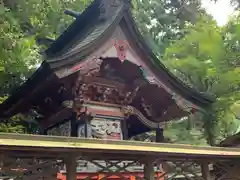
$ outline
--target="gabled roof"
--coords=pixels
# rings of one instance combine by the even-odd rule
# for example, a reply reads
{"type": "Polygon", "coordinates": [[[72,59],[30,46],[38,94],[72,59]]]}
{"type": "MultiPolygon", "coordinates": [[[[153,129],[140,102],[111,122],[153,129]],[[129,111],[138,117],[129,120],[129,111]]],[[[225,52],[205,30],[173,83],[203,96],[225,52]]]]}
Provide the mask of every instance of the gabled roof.
{"type": "Polygon", "coordinates": [[[171,89],[187,100],[200,107],[205,107],[211,104],[214,100],[194,90],[184,84],[172,74],[168,70],[154,54],[141,36],[136,26],[131,14],[129,1],[125,0],[114,1],[106,0],[95,0],[81,15],[77,17],[75,21],[68,27],[66,31],[61,34],[55,42],[51,44],[49,48],[45,51],[46,56],[43,64],[40,68],[17,92],[12,94],[1,106],[1,110],[6,111],[14,104],[15,104],[34,90],[36,90],[36,81],[39,85],[49,77],[43,75],[44,70],[48,68],[47,72],[53,72],[54,70],[63,68],[67,66],[73,65],[96,50],[96,48],[100,47],[105,40],[111,35],[117,26],[121,23],[125,25],[125,29],[132,38],[139,49],[149,58],[145,60],[146,65],[149,67],[158,80],[162,82],[171,89]],[[119,2],[116,4],[112,3],[114,2],[119,2]]]}
{"type": "MultiPolygon", "coordinates": [[[[92,52],[98,47],[101,46],[102,42],[109,37],[118,24],[125,22],[128,31],[136,42],[135,42],[142,52],[146,53],[149,58],[145,60],[146,65],[152,70],[154,74],[160,81],[164,81],[164,84],[166,84],[177,93],[191,102],[196,105],[203,107],[208,105],[212,103],[213,99],[201,93],[194,90],[187,86],[172,74],[168,70],[154,54],[150,48],[146,43],[143,38],[139,32],[131,15],[129,2],[121,3],[117,8],[110,5],[109,4],[108,8],[115,8],[113,11],[109,10],[110,12],[104,21],[99,19],[100,13],[94,13],[95,11],[99,11],[99,7],[96,5],[100,5],[99,1],[94,1],[92,5],[86,11],[92,11],[94,21],[88,22],[88,25],[80,28],[77,24],[78,19],[69,27],[72,29],[77,29],[75,35],[71,34],[74,37],[78,37],[76,42],[77,46],[73,46],[74,40],[68,42],[74,47],[68,49],[67,52],[62,55],[57,54],[58,55],[47,60],[53,69],[58,68],[76,63],[82,57],[86,56],[92,52]],[[84,33],[81,34],[82,30],[80,29],[85,29],[84,33]],[[93,24],[92,26],[89,24],[93,24]],[[80,36],[78,32],[80,32],[80,36]]],[[[59,42],[64,41],[64,37],[67,37],[71,32],[68,30],[51,46],[47,51],[48,55],[52,48],[52,47],[56,47],[59,42]]],[[[110,4],[108,0],[102,0],[102,2],[110,4]]],[[[86,21],[81,15],[79,19],[86,21]]],[[[61,54],[61,52],[64,48],[57,50],[61,54]]],[[[54,52],[50,54],[54,54],[54,52]]],[[[69,45],[66,46],[70,47],[69,45]]]]}

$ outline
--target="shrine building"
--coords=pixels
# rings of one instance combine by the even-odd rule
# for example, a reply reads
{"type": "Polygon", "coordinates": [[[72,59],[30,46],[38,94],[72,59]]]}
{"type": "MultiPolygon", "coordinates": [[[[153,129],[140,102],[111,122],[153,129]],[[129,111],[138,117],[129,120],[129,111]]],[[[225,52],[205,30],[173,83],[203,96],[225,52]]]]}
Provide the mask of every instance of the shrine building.
{"type": "Polygon", "coordinates": [[[1,169],[0,177],[31,180],[35,179],[54,180],[77,180],[87,179],[92,180],[109,179],[118,180],[124,179],[131,180],[142,179],[152,180],[156,177],[160,180],[191,179],[221,180],[227,177],[239,177],[240,150],[231,146],[239,146],[239,134],[232,137],[221,143],[222,148],[216,147],[203,147],[162,143],[164,139],[164,126],[171,122],[181,121],[187,116],[196,112],[203,112],[211,106],[214,100],[210,97],[186,85],[169,71],[144,40],[135,24],[131,11],[131,0],[94,0],[81,15],[67,10],[65,14],[72,15],[75,19],[69,27],[55,40],[50,43],[44,53],[44,60],[36,72],[0,105],[0,120],[3,121],[20,114],[26,117],[35,117],[34,121],[38,128],[37,135],[0,133],[1,169]],[[156,143],[129,141],[132,137],[150,131],[156,131],[156,143]]]}
{"type": "Polygon", "coordinates": [[[2,103],[0,107],[0,119],[7,119],[19,113],[26,115],[33,113],[38,114],[38,122],[41,134],[46,135],[79,137],[127,140],[136,135],[153,130],[157,133],[156,142],[163,142],[163,128],[166,123],[177,120],[197,111],[203,111],[211,105],[213,100],[205,95],[189,87],[176,77],[168,70],[151,50],[139,32],[131,13],[130,1],[124,0],[94,0],[81,15],[70,13],[75,19],[71,25],[54,41],[50,44],[45,52],[44,61],[34,74],[2,103]]]}

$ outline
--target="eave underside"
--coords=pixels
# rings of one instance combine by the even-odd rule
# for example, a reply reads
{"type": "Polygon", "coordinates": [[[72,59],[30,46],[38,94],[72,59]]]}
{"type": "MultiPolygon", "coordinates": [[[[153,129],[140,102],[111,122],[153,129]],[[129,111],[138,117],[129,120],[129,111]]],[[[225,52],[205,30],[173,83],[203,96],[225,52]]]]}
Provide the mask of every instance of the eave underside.
{"type": "Polygon", "coordinates": [[[240,133],[238,133],[236,134],[231,136],[222,141],[220,144],[221,147],[235,147],[240,145],[240,133]]]}
{"type": "MultiPolygon", "coordinates": [[[[152,128],[145,123],[150,120],[154,123],[162,123],[170,120],[177,119],[188,114],[190,112],[186,112],[177,106],[171,95],[162,88],[148,83],[141,74],[140,69],[136,66],[132,67],[132,63],[127,62],[121,65],[120,61],[117,58],[113,59],[112,58],[104,61],[106,66],[111,67],[107,62],[111,62],[110,64],[116,63],[119,65],[113,65],[118,68],[114,70],[118,74],[108,74],[112,78],[108,79],[107,74],[104,75],[104,71],[100,71],[106,69],[102,64],[99,72],[96,72],[94,76],[82,76],[80,84],[85,89],[79,94],[89,100],[95,101],[95,103],[100,102],[99,106],[105,106],[105,103],[110,103],[109,107],[115,104],[119,104],[122,98],[120,95],[128,92],[132,92],[134,96],[131,101],[129,105],[136,109],[136,114],[128,118],[129,126],[131,126],[129,136],[136,135],[150,130],[152,128]],[[97,88],[102,90],[103,87],[108,89],[108,97],[104,100],[102,99],[105,95],[98,92],[97,88]],[[135,95],[133,91],[138,86],[135,82],[134,76],[141,85],[135,95]],[[120,94],[109,94],[109,90],[112,88],[118,90],[120,94]],[[123,73],[130,68],[131,74],[123,73]],[[122,82],[116,80],[121,78],[122,82]],[[136,87],[132,86],[135,84],[136,87]]],[[[56,124],[63,122],[71,116],[72,109],[64,109],[62,105],[64,100],[72,100],[72,97],[68,96],[72,93],[72,88],[71,84],[75,84],[77,79],[76,74],[61,79],[61,84],[65,85],[65,93],[57,96],[59,89],[50,88],[53,92],[47,96],[42,97],[37,101],[34,102],[39,105],[39,113],[44,115],[45,118],[41,121],[42,127],[47,128],[56,124]],[[64,94],[64,98],[60,97],[64,94]],[[49,102],[45,101],[49,98],[49,102]],[[55,95],[55,99],[53,95],[55,95]]],[[[106,116],[117,116],[111,113],[106,116]]],[[[57,88],[56,83],[53,83],[53,86],[57,88]]],[[[156,129],[158,125],[154,125],[156,129]]]]}
{"type": "MultiPolygon", "coordinates": [[[[165,122],[173,119],[177,119],[188,114],[178,107],[172,97],[164,89],[154,85],[148,84],[142,75],[141,71],[138,67],[127,61],[121,65],[120,61],[116,58],[114,59],[110,59],[103,61],[105,62],[118,63],[113,66],[118,68],[114,70],[119,73],[116,74],[112,74],[110,78],[121,78],[123,82],[117,82],[116,80],[105,77],[103,71],[97,72],[97,76],[83,77],[84,81],[82,83],[87,85],[91,88],[103,85],[106,86],[113,87],[119,90],[124,89],[134,90],[137,87],[132,86],[136,77],[138,81],[142,86],[137,92],[129,105],[136,108],[137,112],[129,117],[127,119],[129,127],[129,137],[148,131],[152,129],[146,122],[154,123],[156,124],[165,122]],[[126,74],[128,68],[131,72],[130,74],[126,74]],[[146,110],[148,105],[151,105],[150,109],[146,110]]],[[[38,120],[41,127],[45,129],[55,126],[62,123],[67,120],[72,116],[73,109],[68,109],[63,106],[63,102],[67,100],[72,100],[72,93],[74,85],[75,84],[79,74],[76,73],[61,79],[55,79],[49,82],[44,87],[42,83],[41,89],[32,91],[26,99],[11,110],[11,113],[19,112],[28,115],[30,111],[34,111],[42,117],[38,120]]],[[[89,97],[95,97],[96,95],[87,89],[86,92],[89,97]]],[[[118,99],[117,95],[110,97],[118,99]]],[[[116,116],[110,113],[109,116],[116,116]]],[[[112,107],[117,101],[112,103],[112,107]]],[[[155,129],[159,125],[154,125],[155,129]]],[[[103,65],[101,69],[105,69],[103,65]]],[[[105,63],[106,67],[109,64],[105,63]]]]}

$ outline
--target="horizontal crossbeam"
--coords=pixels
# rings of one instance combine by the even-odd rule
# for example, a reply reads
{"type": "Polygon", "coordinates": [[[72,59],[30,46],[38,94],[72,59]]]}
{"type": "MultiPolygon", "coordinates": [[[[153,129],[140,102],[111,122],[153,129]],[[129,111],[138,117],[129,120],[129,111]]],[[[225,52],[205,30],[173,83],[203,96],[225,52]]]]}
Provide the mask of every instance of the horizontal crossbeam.
{"type": "MultiPolygon", "coordinates": [[[[0,134],[0,151],[1,155],[0,160],[2,164],[1,169],[5,176],[16,176],[15,172],[9,173],[12,171],[12,167],[18,167],[28,173],[19,172],[19,176],[26,176],[30,179],[43,174],[43,170],[49,173],[45,173],[47,177],[51,176],[52,172],[55,173],[55,169],[52,164],[60,167],[58,164],[63,160],[73,155],[81,158],[98,166],[101,170],[96,173],[105,174],[102,180],[113,174],[117,174],[122,179],[126,178],[120,174],[123,172],[130,173],[127,168],[131,164],[119,165],[119,161],[125,161],[138,162],[142,164],[149,160],[153,160],[157,164],[163,165],[170,162],[171,164],[175,163],[176,167],[172,166],[175,172],[170,172],[163,168],[165,172],[160,172],[160,176],[164,176],[171,179],[179,175],[184,176],[189,179],[202,179],[200,168],[196,173],[196,169],[192,169],[193,164],[196,163],[200,165],[198,162],[208,162],[215,165],[217,161],[220,164],[225,164],[231,162],[240,162],[240,149],[232,148],[222,148],[200,147],[185,145],[178,145],[124,141],[99,140],[91,139],[84,139],[64,137],[56,137],[40,136],[7,134],[0,134]],[[108,163],[106,167],[96,163],[96,162],[102,160],[108,163]]],[[[234,167],[228,166],[229,167],[224,167],[225,171],[231,172],[234,167]]],[[[239,178],[238,175],[233,173],[236,178],[239,178]]],[[[158,172],[156,167],[154,170],[158,172]]],[[[143,177],[137,177],[140,179],[143,177]]]]}
{"type": "Polygon", "coordinates": [[[133,142],[129,141],[119,141],[88,139],[84,139],[64,137],[58,137],[40,136],[28,135],[6,134],[0,134],[0,151],[4,151],[4,153],[18,151],[26,154],[26,156],[30,153],[34,153],[39,155],[44,154],[50,154],[53,156],[67,156],[67,153],[79,153],[79,157],[83,153],[93,154],[98,153],[102,153],[106,155],[109,153],[113,155],[121,155],[126,157],[126,155],[132,156],[132,154],[139,156],[146,155],[159,158],[167,156],[170,158],[189,159],[199,159],[205,158],[208,159],[235,159],[240,157],[240,149],[232,148],[204,147],[193,146],[185,145],[161,144],[155,143],[133,142]]]}

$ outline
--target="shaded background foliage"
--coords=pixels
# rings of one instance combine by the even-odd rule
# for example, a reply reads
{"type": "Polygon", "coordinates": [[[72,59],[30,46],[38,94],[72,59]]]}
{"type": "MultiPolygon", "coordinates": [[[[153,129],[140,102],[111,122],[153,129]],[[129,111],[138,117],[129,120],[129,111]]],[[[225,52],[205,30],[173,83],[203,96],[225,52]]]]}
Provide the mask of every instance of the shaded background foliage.
{"type": "MultiPolygon", "coordinates": [[[[237,10],[239,4],[239,0],[232,1],[237,13],[229,21],[225,26],[219,27],[210,15],[202,9],[200,0],[132,0],[133,8],[132,10],[139,29],[146,40],[155,53],[168,68],[173,73],[188,85],[217,99],[211,108],[207,109],[205,114],[197,113],[186,118],[187,120],[177,124],[173,123],[165,127],[165,136],[169,138],[171,142],[176,143],[205,144],[214,145],[224,138],[235,133],[239,130],[240,96],[240,41],[240,16],[237,10]]],[[[71,9],[81,13],[91,0],[0,0],[0,98],[0,102],[4,100],[8,95],[30,76],[42,60],[41,53],[46,47],[38,44],[37,39],[42,38],[56,39],[67,27],[73,20],[73,18],[64,14],[64,10],[71,9]]],[[[35,116],[27,116],[18,115],[9,121],[0,124],[0,132],[6,132],[31,133],[38,131],[35,116]]],[[[153,131],[135,138],[139,140],[146,140],[151,141],[154,136],[153,131]]]]}

